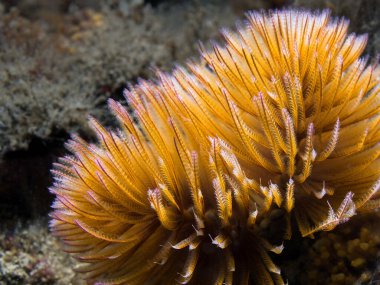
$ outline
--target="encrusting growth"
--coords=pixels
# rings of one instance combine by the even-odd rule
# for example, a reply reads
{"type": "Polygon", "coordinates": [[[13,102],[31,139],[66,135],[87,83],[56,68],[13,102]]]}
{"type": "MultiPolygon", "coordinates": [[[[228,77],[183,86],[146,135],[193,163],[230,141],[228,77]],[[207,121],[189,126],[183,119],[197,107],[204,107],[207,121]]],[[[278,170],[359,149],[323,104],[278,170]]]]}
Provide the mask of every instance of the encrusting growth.
{"type": "Polygon", "coordinates": [[[344,20],[330,20],[328,12],[314,13],[284,10],[268,13],[248,13],[248,24],[236,33],[224,32],[227,43],[224,47],[215,46],[210,52],[202,51],[202,64],[188,64],[189,71],[179,67],[170,75],[159,73],[158,84],[142,81],[124,93],[134,111],[130,115],[120,103],[110,100],[110,107],[123,128],[115,132],[108,131],[92,118],[91,123],[99,138],[100,145],[89,144],[74,135],[68,146],[73,155],[62,158],[53,171],[55,181],[51,191],[57,196],[53,206],[51,226],[53,233],[64,241],[64,249],[86,264],[79,269],[90,284],[283,284],[279,268],[273,264],[268,251],[281,254],[283,238],[291,238],[290,217],[293,212],[302,235],[307,236],[319,230],[330,230],[353,215],[358,210],[369,210],[380,206],[378,191],[380,184],[379,68],[375,65],[367,66],[366,59],[359,59],[366,42],[366,37],[347,36],[348,21],[344,20]]]}

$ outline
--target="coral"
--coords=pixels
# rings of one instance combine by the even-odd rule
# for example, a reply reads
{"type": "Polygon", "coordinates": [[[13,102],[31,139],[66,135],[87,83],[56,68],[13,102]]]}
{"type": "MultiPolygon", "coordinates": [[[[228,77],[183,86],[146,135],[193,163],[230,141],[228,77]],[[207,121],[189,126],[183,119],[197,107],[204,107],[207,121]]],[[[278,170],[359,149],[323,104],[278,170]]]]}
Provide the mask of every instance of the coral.
{"type": "Polygon", "coordinates": [[[339,226],[334,232],[322,233],[315,241],[311,240],[305,240],[301,246],[305,251],[304,255],[299,259],[301,269],[299,279],[301,283],[314,284],[330,284],[334,285],[343,284],[371,284],[370,282],[373,277],[371,272],[376,263],[379,258],[380,244],[380,236],[378,224],[379,213],[369,215],[362,215],[351,219],[348,223],[343,226],[339,226]]]}
{"type": "Polygon", "coordinates": [[[86,264],[79,269],[90,283],[117,284],[283,284],[279,269],[272,261],[267,251],[282,252],[282,239],[291,237],[291,217],[293,212],[302,236],[309,236],[320,230],[329,230],[352,217],[357,209],[368,210],[378,207],[379,171],[379,69],[375,64],[368,66],[365,59],[359,59],[367,41],[365,36],[347,35],[347,20],[331,20],[327,11],[314,13],[286,10],[268,13],[249,13],[247,25],[236,33],[224,32],[227,45],[214,47],[210,52],[203,51],[201,64],[189,63],[189,71],[179,67],[170,75],[158,72],[159,82],[141,81],[124,94],[133,111],[131,115],[120,103],[110,100],[109,105],[122,127],[123,131],[108,131],[92,118],[91,125],[97,134],[100,145],[89,144],[74,134],[67,146],[72,154],[61,159],[53,171],[55,182],[50,191],[57,196],[53,206],[51,226],[53,233],[64,241],[64,249],[86,264]]]}
{"type": "Polygon", "coordinates": [[[9,220],[3,218],[0,227],[0,284],[15,285],[23,284],[40,285],[47,285],[51,284],[60,285],[70,284],[77,285],[83,285],[84,283],[71,268],[74,266],[74,260],[66,255],[62,255],[58,241],[48,233],[46,218],[37,221],[35,220],[26,222],[14,219],[9,220]]]}
{"type": "Polygon", "coordinates": [[[73,1],[55,1],[60,3],[65,2],[73,2],[66,13],[51,7],[59,4],[49,1],[20,1],[20,11],[13,9],[8,13],[5,9],[0,18],[0,157],[7,152],[23,149],[27,149],[32,139],[36,137],[45,140],[60,139],[59,132],[80,132],[87,135],[91,133],[86,123],[88,114],[94,115],[104,123],[110,123],[106,114],[106,99],[128,81],[132,81],[139,76],[149,76],[152,65],[167,69],[176,61],[180,62],[194,54],[197,46],[195,41],[217,35],[217,26],[232,24],[235,16],[226,6],[212,4],[202,5],[193,1],[173,5],[163,4],[154,9],[148,5],[142,5],[143,1],[121,0],[119,1],[106,1],[99,7],[95,5],[83,8],[77,7],[73,1]],[[33,2],[35,7],[27,6],[33,2]],[[112,6],[119,2],[117,8],[112,6]],[[189,40],[195,44],[189,45],[189,40]]]}

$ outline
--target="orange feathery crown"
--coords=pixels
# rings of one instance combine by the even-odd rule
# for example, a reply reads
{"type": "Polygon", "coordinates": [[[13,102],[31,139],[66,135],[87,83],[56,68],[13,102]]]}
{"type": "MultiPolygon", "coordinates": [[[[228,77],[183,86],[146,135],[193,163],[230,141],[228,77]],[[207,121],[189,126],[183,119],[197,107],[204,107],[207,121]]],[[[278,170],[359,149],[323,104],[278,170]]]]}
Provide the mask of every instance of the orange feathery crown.
{"type": "Polygon", "coordinates": [[[188,65],[188,71],[179,67],[170,75],[159,73],[158,84],[142,81],[124,94],[133,108],[133,114],[129,114],[120,103],[110,100],[110,107],[122,126],[122,131],[109,132],[92,118],[91,123],[99,138],[100,145],[88,144],[76,136],[67,144],[73,155],[62,158],[53,171],[55,182],[51,190],[56,196],[53,208],[51,226],[53,233],[64,241],[64,249],[86,264],[79,269],[91,284],[283,284],[279,268],[272,263],[268,250],[280,254],[283,239],[291,238],[290,218],[293,212],[302,236],[308,236],[319,230],[330,230],[360,210],[369,210],[380,206],[378,191],[380,184],[379,68],[359,58],[365,46],[366,36],[347,35],[348,22],[344,20],[330,20],[328,11],[314,13],[285,10],[267,13],[248,13],[248,24],[236,33],[223,32],[227,43],[224,47],[216,46],[209,52],[202,51],[202,63],[188,65]]]}

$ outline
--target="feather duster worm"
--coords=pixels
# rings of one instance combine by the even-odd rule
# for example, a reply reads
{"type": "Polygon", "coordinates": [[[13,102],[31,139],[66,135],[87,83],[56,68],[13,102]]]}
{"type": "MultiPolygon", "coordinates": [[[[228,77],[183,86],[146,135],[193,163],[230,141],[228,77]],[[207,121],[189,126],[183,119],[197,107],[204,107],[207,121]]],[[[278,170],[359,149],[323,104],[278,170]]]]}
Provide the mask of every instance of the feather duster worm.
{"type": "Polygon", "coordinates": [[[267,251],[278,253],[282,252],[282,245],[274,246],[265,237],[266,229],[259,224],[279,215],[272,207],[274,200],[253,180],[247,178],[241,169],[235,155],[223,147],[218,139],[209,138],[206,148],[197,142],[196,132],[186,133],[185,123],[179,114],[174,114],[158,94],[154,86],[141,82],[140,86],[126,93],[134,108],[134,113],[139,121],[137,126],[133,121],[133,117],[118,103],[110,100],[110,107],[125,130],[117,132],[109,132],[92,118],[91,123],[99,138],[100,146],[88,144],[76,136],[66,145],[74,155],[62,158],[53,171],[55,182],[50,191],[57,196],[53,206],[51,226],[53,233],[64,241],[64,249],[81,261],[88,264],[78,269],[91,284],[248,284],[254,280],[255,284],[283,284],[279,270],[272,262],[267,251]],[[223,156],[228,156],[228,163],[233,166],[234,174],[225,165],[223,156]],[[146,90],[144,98],[137,95],[146,90]]]}
{"type": "Polygon", "coordinates": [[[175,106],[177,113],[192,115],[186,117],[196,122],[192,125],[208,136],[214,136],[224,141],[228,149],[237,156],[239,162],[249,178],[260,179],[262,185],[266,185],[268,192],[278,193],[281,206],[287,212],[294,212],[299,229],[303,236],[312,235],[315,231],[332,229],[339,223],[345,221],[358,210],[369,210],[380,206],[380,199],[376,199],[380,184],[380,115],[380,89],[379,82],[380,70],[376,63],[367,67],[367,59],[359,58],[366,44],[367,36],[347,35],[348,20],[330,20],[329,11],[313,14],[289,10],[265,14],[253,12],[249,14],[247,27],[238,29],[237,33],[223,32],[228,45],[222,47],[215,45],[211,52],[202,52],[204,65],[189,64],[190,73],[179,67],[172,76],[160,75],[165,88],[162,94],[175,106]]]}
{"type": "Polygon", "coordinates": [[[189,64],[190,73],[179,67],[172,75],[159,74],[160,79],[157,84],[144,81],[126,91],[126,97],[134,110],[133,117],[118,103],[110,100],[110,107],[123,127],[121,131],[109,132],[92,118],[91,123],[99,138],[100,145],[88,144],[76,136],[67,144],[73,155],[62,158],[53,171],[55,181],[51,191],[57,196],[53,206],[51,226],[53,233],[64,241],[64,249],[86,264],[79,269],[90,284],[283,284],[279,270],[272,262],[268,252],[281,253],[283,237],[290,237],[288,213],[294,212],[303,235],[309,235],[318,230],[328,230],[353,215],[357,208],[368,209],[379,206],[375,196],[379,186],[379,87],[378,82],[379,70],[358,58],[365,45],[365,37],[346,36],[347,22],[343,20],[330,22],[328,13],[311,14],[306,12],[280,11],[268,15],[253,13],[248,15],[249,24],[234,34],[225,33],[228,45],[203,53],[204,64],[189,64]]]}

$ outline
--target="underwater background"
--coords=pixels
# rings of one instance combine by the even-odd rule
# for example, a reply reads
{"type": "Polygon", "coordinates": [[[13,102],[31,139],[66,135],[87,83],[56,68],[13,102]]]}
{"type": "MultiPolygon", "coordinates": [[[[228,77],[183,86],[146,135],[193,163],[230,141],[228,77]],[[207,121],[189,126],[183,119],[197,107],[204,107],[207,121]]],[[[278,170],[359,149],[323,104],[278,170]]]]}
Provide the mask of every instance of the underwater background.
{"type": "MultiPolygon", "coordinates": [[[[335,0],[327,1],[299,0],[235,0],[160,0],[155,1],[133,0],[55,0],[2,0],[0,4],[0,284],[86,284],[74,270],[76,263],[70,256],[61,250],[59,241],[49,233],[48,225],[50,208],[53,198],[47,188],[53,183],[50,171],[53,162],[67,153],[64,144],[73,132],[90,141],[94,141],[94,133],[88,126],[87,119],[90,114],[110,128],[118,125],[107,109],[107,99],[111,98],[124,103],[123,89],[141,78],[147,79],[154,78],[154,67],[168,72],[178,64],[183,64],[190,58],[198,58],[199,40],[210,48],[210,40],[221,41],[219,32],[222,27],[233,28],[236,22],[243,19],[245,12],[249,10],[293,8],[306,9],[330,9],[333,16],[344,16],[350,20],[350,31],[359,34],[368,33],[368,43],[364,54],[374,58],[380,51],[380,0],[335,0]]],[[[333,232],[322,232],[315,235],[315,239],[294,239],[286,243],[284,254],[276,260],[290,284],[380,284],[380,213],[373,213],[352,218],[349,222],[338,226],[333,232]]]]}

